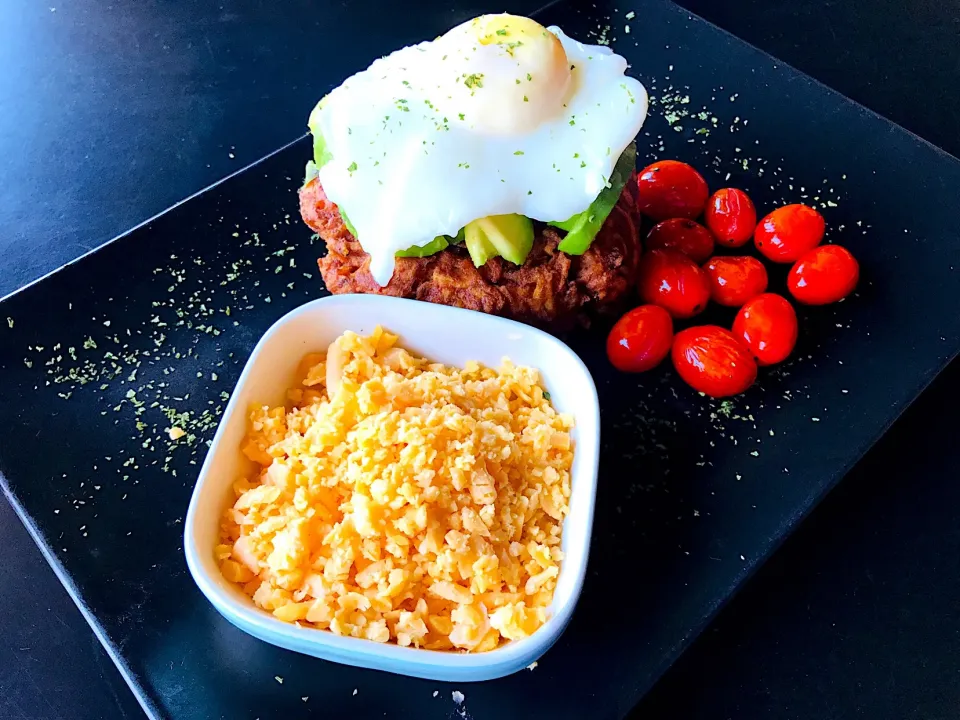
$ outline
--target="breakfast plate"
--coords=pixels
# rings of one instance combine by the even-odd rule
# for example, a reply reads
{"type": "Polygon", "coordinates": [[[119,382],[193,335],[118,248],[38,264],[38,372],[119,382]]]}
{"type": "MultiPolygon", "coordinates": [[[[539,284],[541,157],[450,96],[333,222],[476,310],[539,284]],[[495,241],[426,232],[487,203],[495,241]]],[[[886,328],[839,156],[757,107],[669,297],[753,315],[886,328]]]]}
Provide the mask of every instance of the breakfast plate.
{"type": "MultiPolygon", "coordinates": [[[[283,315],[326,294],[315,265],[323,245],[296,218],[304,163],[314,143],[305,137],[0,304],[0,421],[0,467],[7,495],[151,716],[177,718],[329,715],[443,717],[458,709],[475,717],[622,717],[761,563],[957,352],[960,320],[953,309],[960,286],[952,214],[960,199],[960,165],[949,156],[670,3],[653,0],[592,9],[574,3],[553,5],[537,18],[588,44],[610,44],[649,92],[649,114],[637,139],[638,166],[669,157],[697,166],[710,186],[746,188],[759,208],[806,201],[823,212],[830,241],[848,246],[861,263],[858,291],[838,305],[801,310],[797,352],[783,367],[761,373],[758,384],[736,398],[711,401],[679,382],[668,364],[640,377],[612,371],[603,346],[609,321],[562,335],[595,378],[602,428],[594,532],[582,595],[567,630],[532,670],[482,683],[426,681],[331,663],[273,647],[237,630],[211,606],[189,576],[182,543],[186,508],[208,448],[246,360],[263,334],[283,315]]],[[[395,18],[407,43],[448,29],[447,19],[426,29],[412,17],[395,18]]],[[[366,62],[318,71],[317,98],[366,62]]],[[[728,324],[731,317],[714,308],[708,321],[728,324]]],[[[784,274],[770,271],[770,287],[784,288],[784,274]]],[[[384,43],[371,56],[397,49],[384,43]]]]}

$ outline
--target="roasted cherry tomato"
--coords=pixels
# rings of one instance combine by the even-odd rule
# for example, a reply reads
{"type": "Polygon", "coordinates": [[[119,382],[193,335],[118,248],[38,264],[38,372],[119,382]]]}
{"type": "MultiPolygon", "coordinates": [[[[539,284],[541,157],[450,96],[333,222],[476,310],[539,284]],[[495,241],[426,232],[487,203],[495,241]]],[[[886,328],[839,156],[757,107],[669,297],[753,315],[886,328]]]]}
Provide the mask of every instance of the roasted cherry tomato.
{"type": "Polygon", "coordinates": [[[796,344],[798,333],[797,316],[790,302],[783,297],[773,293],[765,293],[755,297],[743,305],[736,317],[733,326],[733,334],[744,343],[757,360],[761,367],[781,362],[789,356],[796,344]]]}
{"type": "Polygon", "coordinates": [[[822,305],[838,301],[851,293],[856,286],[859,279],[859,263],[847,249],[836,245],[826,245],[815,248],[801,257],[791,270],[787,279],[787,285],[790,292],[799,302],[809,305],[822,305]]]}
{"type": "Polygon", "coordinates": [[[693,220],[685,218],[673,218],[660,222],[651,229],[646,239],[646,249],[672,249],[680,251],[699,264],[704,262],[713,253],[715,245],[714,237],[707,228],[693,220]]]}
{"type": "Polygon", "coordinates": [[[661,249],[650,251],[641,258],[638,273],[638,286],[641,299],[646,303],[658,305],[668,311],[673,318],[681,319],[691,317],[703,311],[707,305],[710,297],[710,287],[707,275],[693,260],[676,250],[661,249]]]}
{"type": "Polygon", "coordinates": [[[623,372],[643,372],[654,368],[669,354],[673,339],[673,323],[669,313],[664,309],[655,305],[644,305],[627,312],[614,326],[607,338],[607,355],[612,365],[623,372]]]}
{"type": "Polygon", "coordinates": [[[749,351],[730,331],[718,326],[705,325],[692,327],[679,332],[675,337],[672,352],[673,363],[680,377],[696,390],[717,398],[739,394],[751,386],[757,377],[757,363],[749,351]]]}
{"type": "Polygon", "coordinates": [[[760,253],[772,261],[782,263],[792,263],[821,242],[825,231],[825,221],[818,211],[806,205],[800,204],[793,204],[776,209],[763,218],[757,226],[754,235],[755,244],[760,253]]]}
{"type": "Polygon", "coordinates": [[[698,217],[702,212],[709,193],[707,184],[703,177],[690,165],[675,160],[664,160],[652,164],[643,169],[638,177],[638,206],[642,213],[657,221],[678,217],[692,219],[698,217]]]}
{"type": "Polygon", "coordinates": [[[757,221],[755,206],[747,194],[741,190],[733,188],[725,188],[717,191],[707,200],[705,211],[705,223],[719,244],[729,247],[739,247],[747,243],[753,236],[757,221]]]}
{"type": "Polygon", "coordinates": [[[763,264],[752,256],[718,256],[710,259],[703,267],[710,279],[711,291],[711,299],[721,305],[732,307],[738,307],[766,290],[768,282],[767,272],[763,264]]]}

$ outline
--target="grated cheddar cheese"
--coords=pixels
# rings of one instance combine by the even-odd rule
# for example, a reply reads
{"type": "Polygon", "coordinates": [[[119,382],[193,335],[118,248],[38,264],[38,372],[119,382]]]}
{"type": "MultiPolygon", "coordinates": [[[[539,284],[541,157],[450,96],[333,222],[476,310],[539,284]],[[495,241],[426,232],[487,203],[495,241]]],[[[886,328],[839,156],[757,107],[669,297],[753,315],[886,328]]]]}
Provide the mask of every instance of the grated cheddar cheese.
{"type": "Polygon", "coordinates": [[[302,364],[302,385],[288,392],[288,407],[251,407],[243,451],[257,469],[234,483],[235,502],[223,515],[216,555],[224,578],[241,586],[257,605],[282,620],[358,638],[437,650],[487,651],[533,633],[545,622],[562,561],[561,533],[569,502],[573,418],[555,411],[541,388],[538,370],[504,362],[498,371],[471,362],[462,370],[419,359],[396,345],[398,338],[379,328],[366,338],[347,331],[322,355],[307,355],[302,364]]]}

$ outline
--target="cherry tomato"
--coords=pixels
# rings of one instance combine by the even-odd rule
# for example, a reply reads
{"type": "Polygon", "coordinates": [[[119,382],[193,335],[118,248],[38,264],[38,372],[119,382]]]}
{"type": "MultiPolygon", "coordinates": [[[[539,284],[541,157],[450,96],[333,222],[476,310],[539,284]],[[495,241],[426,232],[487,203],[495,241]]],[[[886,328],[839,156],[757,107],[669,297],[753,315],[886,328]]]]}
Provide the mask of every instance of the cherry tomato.
{"type": "Polygon", "coordinates": [[[790,302],[783,297],[773,293],[764,293],[753,298],[740,309],[733,324],[733,334],[744,343],[757,360],[761,367],[781,362],[789,356],[796,344],[798,333],[797,316],[790,302]]]}
{"type": "Polygon", "coordinates": [[[643,305],[628,312],[616,322],[607,339],[607,355],[612,365],[623,372],[643,372],[654,368],[669,354],[673,339],[673,323],[669,313],[664,309],[655,305],[643,305]]]}
{"type": "Polygon", "coordinates": [[[721,305],[732,307],[738,307],[766,290],[768,282],[767,272],[761,261],[749,256],[718,256],[710,259],[703,267],[709,277],[711,286],[711,299],[721,305]]]}
{"type": "Polygon", "coordinates": [[[752,385],[757,375],[757,363],[746,347],[729,331],[719,326],[705,325],[688,328],[676,334],[672,350],[673,363],[680,377],[696,390],[716,398],[740,394],[752,385]]]}
{"type": "Polygon", "coordinates": [[[701,214],[709,193],[707,184],[703,177],[690,165],[675,160],[664,160],[652,164],[643,169],[638,177],[638,206],[642,213],[657,221],[679,217],[693,219],[701,214]]]}
{"type": "Polygon", "coordinates": [[[710,294],[709,280],[705,272],[690,258],[676,250],[661,249],[650,251],[641,258],[638,273],[638,284],[640,297],[646,303],[658,305],[668,311],[673,318],[681,319],[691,317],[703,311],[709,302],[710,294]]]}
{"type": "Polygon", "coordinates": [[[809,305],[822,305],[838,301],[851,293],[856,286],[859,279],[859,263],[847,249],[836,245],[826,245],[815,248],[801,257],[791,270],[787,279],[787,285],[790,292],[799,302],[809,305]]]}
{"type": "Polygon", "coordinates": [[[776,209],[763,218],[757,226],[754,235],[755,244],[760,253],[773,262],[792,263],[821,242],[825,231],[825,222],[822,216],[817,210],[802,204],[793,204],[776,209]]]}
{"type": "Polygon", "coordinates": [[[677,250],[685,254],[699,264],[704,262],[714,251],[715,241],[709,230],[695,221],[685,218],[672,218],[661,222],[651,229],[646,239],[646,247],[651,250],[668,248],[677,250]]]}
{"type": "Polygon", "coordinates": [[[725,188],[717,191],[707,200],[705,212],[705,223],[719,244],[729,247],[739,247],[747,243],[753,236],[757,221],[755,206],[747,194],[741,190],[732,188],[725,188]]]}

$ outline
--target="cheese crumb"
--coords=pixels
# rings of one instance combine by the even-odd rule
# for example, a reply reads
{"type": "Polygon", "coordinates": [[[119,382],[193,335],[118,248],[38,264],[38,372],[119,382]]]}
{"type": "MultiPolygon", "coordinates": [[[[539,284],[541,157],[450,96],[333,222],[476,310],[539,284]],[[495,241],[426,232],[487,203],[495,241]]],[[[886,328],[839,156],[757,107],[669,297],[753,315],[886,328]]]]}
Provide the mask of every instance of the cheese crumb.
{"type": "Polygon", "coordinates": [[[454,702],[458,705],[464,703],[465,697],[463,693],[456,690],[452,692],[452,698],[454,702]]]}
{"type": "Polygon", "coordinates": [[[169,429],[168,432],[169,437],[173,442],[185,436],[186,432],[181,428],[176,426],[169,429]]]}

